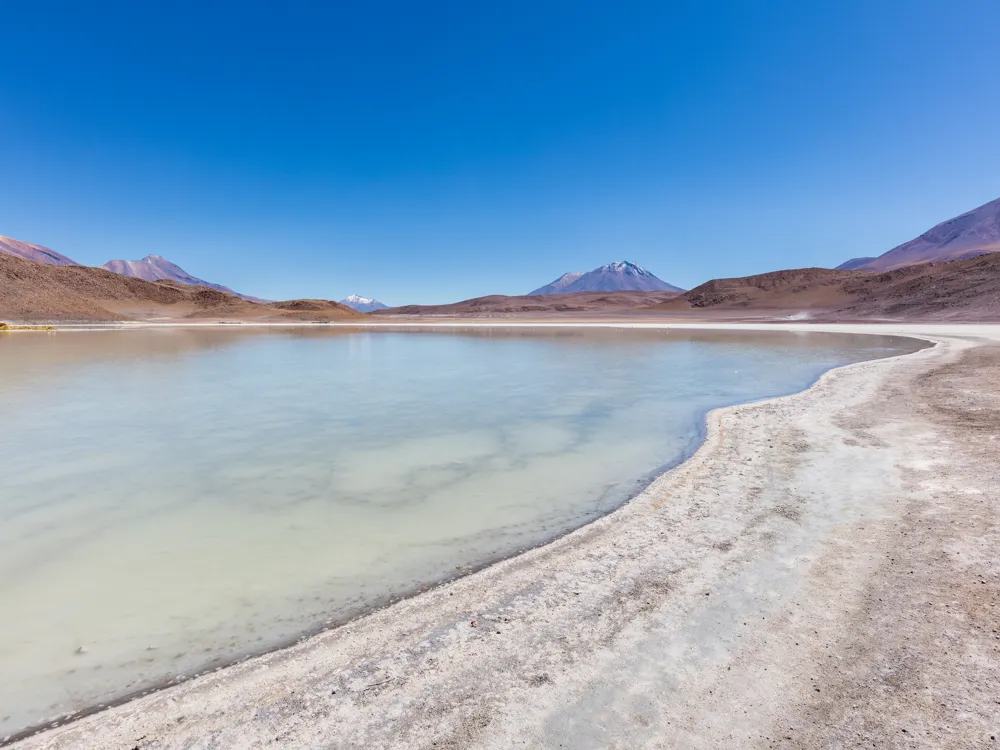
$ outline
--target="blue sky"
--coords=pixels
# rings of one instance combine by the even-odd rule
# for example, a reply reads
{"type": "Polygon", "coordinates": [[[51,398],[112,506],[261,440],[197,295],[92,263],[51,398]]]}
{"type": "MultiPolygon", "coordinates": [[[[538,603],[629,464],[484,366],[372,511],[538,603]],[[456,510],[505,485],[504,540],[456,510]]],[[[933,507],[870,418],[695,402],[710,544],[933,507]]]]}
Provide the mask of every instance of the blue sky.
{"type": "Polygon", "coordinates": [[[811,265],[834,265],[851,256],[878,254],[945,219],[1000,196],[999,2],[991,1],[646,2],[232,3],[194,2],[3,3],[0,54],[0,233],[51,247],[87,264],[160,253],[197,275],[260,296],[340,298],[356,291],[395,303],[450,301],[487,293],[524,293],[569,270],[584,270],[618,259],[636,260],[669,282],[688,287],[712,278],[811,265]]]}

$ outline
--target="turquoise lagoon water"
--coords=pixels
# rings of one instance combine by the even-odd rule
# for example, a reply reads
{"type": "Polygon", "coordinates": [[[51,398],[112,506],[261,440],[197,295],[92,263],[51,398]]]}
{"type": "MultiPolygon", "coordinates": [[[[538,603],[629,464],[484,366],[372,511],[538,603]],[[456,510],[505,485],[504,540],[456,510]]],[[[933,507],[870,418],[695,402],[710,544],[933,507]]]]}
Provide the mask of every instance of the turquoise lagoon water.
{"type": "Polygon", "coordinates": [[[280,645],[400,595],[564,533],[619,506],[658,471],[688,455],[700,440],[705,412],[714,407],[802,390],[832,366],[913,350],[915,341],[900,338],[781,333],[760,334],[596,329],[505,329],[413,331],[323,329],[245,330],[233,329],[122,330],[8,335],[0,338],[0,682],[0,736],[280,645]]]}

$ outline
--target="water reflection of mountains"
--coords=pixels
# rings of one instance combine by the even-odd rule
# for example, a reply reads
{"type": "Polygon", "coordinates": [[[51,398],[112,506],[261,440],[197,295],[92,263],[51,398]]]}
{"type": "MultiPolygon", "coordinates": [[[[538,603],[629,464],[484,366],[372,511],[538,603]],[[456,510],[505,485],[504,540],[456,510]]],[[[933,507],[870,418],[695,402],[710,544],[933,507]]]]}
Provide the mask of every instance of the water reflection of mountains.
{"type": "Polygon", "coordinates": [[[299,327],[256,327],[232,325],[223,327],[204,327],[122,328],[62,330],[55,333],[9,336],[0,340],[0,375],[16,372],[20,378],[29,370],[35,372],[121,358],[148,357],[175,357],[190,352],[246,346],[277,338],[322,340],[393,335],[431,335],[500,341],[533,339],[565,347],[601,345],[628,348],[699,342],[754,348],[786,345],[811,348],[863,344],[866,349],[898,349],[903,337],[895,336],[846,334],[824,332],[723,330],[668,328],[647,329],[635,328],[534,325],[515,326],[471,325],[397,326],[391,325],[299,327]]]}

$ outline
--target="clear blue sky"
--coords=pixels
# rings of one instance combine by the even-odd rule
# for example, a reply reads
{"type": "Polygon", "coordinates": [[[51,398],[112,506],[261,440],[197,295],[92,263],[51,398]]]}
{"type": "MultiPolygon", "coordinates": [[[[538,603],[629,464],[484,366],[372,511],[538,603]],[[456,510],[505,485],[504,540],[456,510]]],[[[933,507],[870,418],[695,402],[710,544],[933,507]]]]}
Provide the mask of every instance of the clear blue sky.
{"type": "Polygon", "coordinates": [[[653,2],[291,2],[42,2],[3,2],[0,53],[0,233],[43,244],[88,264],[160,253],[201,277],[269,298],[373,295],[392,303],[449,301],[488,293],[523,293],[561,274],[621,259],[635,260],[671,283],[689,287],[712,277],[839,262],[851,256],[879,254],[937,222],[1000,196],[1000,2],[901,0],[653,2]]]}

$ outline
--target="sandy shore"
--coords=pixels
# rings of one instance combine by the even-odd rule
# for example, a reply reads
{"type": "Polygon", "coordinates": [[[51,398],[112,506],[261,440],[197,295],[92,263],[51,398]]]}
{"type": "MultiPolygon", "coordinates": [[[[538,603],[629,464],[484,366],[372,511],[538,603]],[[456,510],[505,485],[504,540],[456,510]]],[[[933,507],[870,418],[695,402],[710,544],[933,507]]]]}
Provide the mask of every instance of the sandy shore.
{"type": "Polygon", "coordinates": [[[807,330],[923,332],[939,345],[905,357],[850,366],[827,374],[810,390],[790,397],[712,412],[707,440],[693,458],[662,477],[620,510],[553,543],[303,642],[21,741],[19,748],[483,747],[1000,747],[1000,670],[1000,326],[800,326],[807,330]]]}

